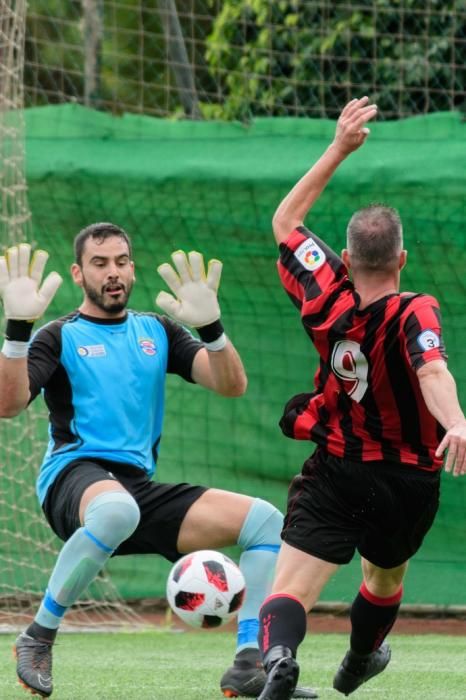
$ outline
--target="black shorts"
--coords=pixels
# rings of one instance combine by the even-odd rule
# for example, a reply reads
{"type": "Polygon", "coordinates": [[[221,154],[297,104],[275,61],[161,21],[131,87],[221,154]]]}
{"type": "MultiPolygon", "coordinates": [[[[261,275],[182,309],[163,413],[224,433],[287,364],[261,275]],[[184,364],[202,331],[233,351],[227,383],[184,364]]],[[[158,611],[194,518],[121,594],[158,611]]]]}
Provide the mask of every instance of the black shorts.
{"type": "Polygon", "coordinates": [[[382,568],[395,568],[415,554],[433,523],[439,504],[440,472],[428,472],[402,465],[392,465],[385,462],[355,463],[329,455],[324,449],[318,449],[304,464],[301,474],[295,477],[290,485],[287,512],[281,538],[290,545],[333,564],[347,564],[353,557],[356,550],[368,561],[382,568]]]}
{"type": "Polygon", "coordinates": [[[171,561],[175,561],[182,555],[178,551],[176,545],[181,524],[189,508],[207,489],[201,486],[194,486],[186,483],[174,484],[159,483],[151,480],[143,470],[134,466],[103,460],[88,459],[74,461],[62,471],[48,490],[43,506],[43,510],[50,525],[59,538],[65,541],[80,527],[79,516],[79,508],[82,495],[91,484],[102,480],[115,479],[134,497],[140,509],[141,515],[140,521],[134,533],[115,550],[114,555],[139,554],[151,553],[160,555],[171,561]]]}

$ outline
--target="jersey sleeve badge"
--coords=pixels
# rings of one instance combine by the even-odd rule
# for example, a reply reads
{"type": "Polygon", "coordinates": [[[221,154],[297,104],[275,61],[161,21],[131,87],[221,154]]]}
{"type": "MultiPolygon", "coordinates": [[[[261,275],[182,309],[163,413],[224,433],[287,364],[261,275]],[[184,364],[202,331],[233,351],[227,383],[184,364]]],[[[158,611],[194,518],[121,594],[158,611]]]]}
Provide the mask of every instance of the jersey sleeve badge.
{"type": "Polygon", "coordinates": [[[420,333],[417,338],[417,342],[420,347],[424,351],[426,351],[440,347],[440,338],[437,333],[430,329],[427,329],[420,333]]]}
{"type": "Polygon", "coordinates": [[[299,247],[295,250],[294,254],[303,267],[313,272],[320,268],[326,262],[326,255],[320,246],[311,238],[308,238],[301,243],[299,247]]]}

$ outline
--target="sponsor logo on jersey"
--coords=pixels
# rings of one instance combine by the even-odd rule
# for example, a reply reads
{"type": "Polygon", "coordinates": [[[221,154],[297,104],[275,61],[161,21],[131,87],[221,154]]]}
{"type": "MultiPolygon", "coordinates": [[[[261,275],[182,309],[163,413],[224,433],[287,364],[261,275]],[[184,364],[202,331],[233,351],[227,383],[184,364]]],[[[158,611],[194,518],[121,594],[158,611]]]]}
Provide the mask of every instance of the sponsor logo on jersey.
{"type": "Polygon", "coordinates": [[[139,338],[138,341],[140,347],[145,354],[151,356],[155,355],[157,351],[155,341],[151,338],[139,338]]]}
{"type": "Polygon", "coordinates": [[[417,342],[423,351],[426,351],[440,347],[440,339],[438,335],[434,331],[430,329],[425,329],[417,338],[417,342]]]}
{"type": "Polygon", "coordinates": [[[106,356],[106,350],[104,344],[99,344],[95,345],[79,346],[77,348],[78,355],[82,357],[86,357],[90,358],[97,357],[102,357],[106,356]]]}
{"type": "Polygon", "coordinates": [[[314,271],[321,267],[325,263],[326,257],[324,252],[312,238],[308,238],[298,247],[294,253],[295,256],[304,267],[309,270],[314,271]]]}

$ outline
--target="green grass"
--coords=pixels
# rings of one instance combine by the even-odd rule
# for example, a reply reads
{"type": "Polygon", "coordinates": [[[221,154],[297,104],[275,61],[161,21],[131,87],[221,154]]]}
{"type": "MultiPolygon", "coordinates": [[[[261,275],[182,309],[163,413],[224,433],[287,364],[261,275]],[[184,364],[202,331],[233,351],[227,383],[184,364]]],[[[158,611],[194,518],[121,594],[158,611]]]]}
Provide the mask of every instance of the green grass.
{"type": "MultiPolygon", "coordinates": [[[[229,632],[189,632],[151,631],[134,633],[61,634],[54,653],[55,700],[199,700],[220,699],[219,680],[226,667],[230,664],[234,649],[234,635],[229,632]]],[[[351,697],[368,700],[466,700],[466,638],[435,635],[411,636],[392,635],[392,660],[387,670],[354,693],[351,697]]],[[[321,698],[331,700],[345,697],[331,689],[333,675],[346,649],[347,639],[345,635],[310,633],[300,648],[301,683],[311,685],[317,689],[321,698]]],[[[17,683],[11,650],[14,635],[1,635],[0,640],[0,699],[11,700],[30,697],[17,683]]]]}

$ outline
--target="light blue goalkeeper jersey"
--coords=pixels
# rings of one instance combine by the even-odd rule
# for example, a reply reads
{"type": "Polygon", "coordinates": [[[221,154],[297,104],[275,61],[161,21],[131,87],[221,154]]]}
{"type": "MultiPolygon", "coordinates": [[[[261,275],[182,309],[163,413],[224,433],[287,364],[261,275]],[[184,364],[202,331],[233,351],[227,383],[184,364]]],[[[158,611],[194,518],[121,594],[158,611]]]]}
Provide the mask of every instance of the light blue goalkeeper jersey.
{"type": "Polygon", "coordinates": [[[154,314],[129,312],[124,319],[113,320],[91,318],[76,312],[46,325],[36,333],[30,345],[28,359],[31,400],[42,390],[49,410],[49,441],[37,482],[37,491],[40,502],[44,501],[48,489],[60,472],[72,461],[83,458],[97,458],[126,463],[140,468],[152,476],[155,470],[164,414],[164,392],[166,372],[175,372],[190,382],[193,357],[202,345],[183,328],[167,318],[154,314]]]}

